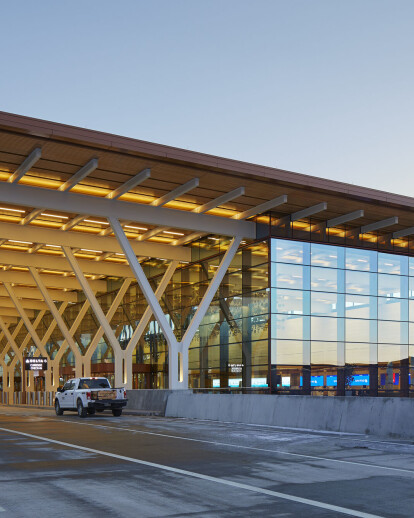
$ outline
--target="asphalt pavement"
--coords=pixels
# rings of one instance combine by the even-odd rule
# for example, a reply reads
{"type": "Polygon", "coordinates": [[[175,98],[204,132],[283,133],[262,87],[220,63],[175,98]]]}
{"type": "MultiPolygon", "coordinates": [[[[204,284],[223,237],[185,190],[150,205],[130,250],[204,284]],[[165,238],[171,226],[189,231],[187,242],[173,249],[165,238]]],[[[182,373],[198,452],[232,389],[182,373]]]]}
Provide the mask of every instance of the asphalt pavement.
{"type": "Polygon", "coordinates": [[[58,418],[51,409],[25,408],[0,405],[0,517],[132,517],[136,518],[165,517],[276,517],[333,518],[346,516],[410,518],[414,517],[414,445],[407,441],[380,439],[356,434],[320,433],[315,431],[284,429],[274,427],[182,419],[125,415],[117,418],[105,413],[81,419],[71,411],[58,418]]]}

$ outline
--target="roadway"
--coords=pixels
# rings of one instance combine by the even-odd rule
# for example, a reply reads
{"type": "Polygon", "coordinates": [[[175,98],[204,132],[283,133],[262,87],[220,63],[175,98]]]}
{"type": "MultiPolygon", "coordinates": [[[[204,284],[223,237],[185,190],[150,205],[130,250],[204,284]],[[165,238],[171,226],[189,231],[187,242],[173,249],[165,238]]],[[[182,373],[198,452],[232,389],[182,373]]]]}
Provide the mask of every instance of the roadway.
{"type": "Polygon", "coordinates": [[[53,410],[6,406],[0,405],[0,517],[67,517],[72,516],[136,518],[167,517],[222,517],[333,518],[346,516],[410,518],[414,517],[414,445],[407,441],[383,440],[361,435],[312,432],[254,425],[123,415],[119,419],[102,413],[82,420],[69,411],[61,417],[55,417],[53,410]]]}

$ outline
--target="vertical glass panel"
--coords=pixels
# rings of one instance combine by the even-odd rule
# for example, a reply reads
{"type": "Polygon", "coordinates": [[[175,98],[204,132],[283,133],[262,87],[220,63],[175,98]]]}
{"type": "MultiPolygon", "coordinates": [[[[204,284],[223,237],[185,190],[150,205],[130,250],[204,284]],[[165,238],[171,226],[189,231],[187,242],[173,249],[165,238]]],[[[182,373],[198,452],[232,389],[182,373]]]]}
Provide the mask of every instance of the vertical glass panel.
{"type": "Polygon", "coordinates": [[[352,295],[346,294],[345,310],[346,318],[377,319],[377,298],[373,297],[357,295],[352,295]]]}
{"type": "Polygon", "coordinates": [[[306,352],[307,343],[302,341],[286,340],[272,340],[271,345],[271,363],[279,365],[304,365],[304,356],[306,356],[306,352]]]}
{"type": "Polygon", "coordinates": [[[345,345],[345,360],[346,364],[364,365],[370,363],[370,350],[371,344],[367,343],[357,343],[347,342],[345,345]]]}
{"type": "Polygon", "coordinates": [[[311,264],[314,266],[329,268],[344,268],[344,248],[327,245],[316,244],[312,243],[311,246],[311,264]]]}
{"type": "Polygon", "coordinates": [[[383,273],[398,275],[408,275],[408,257],[400,255],[396,255],[383,253],[378,253],[378,272],[383,273]]]}
{"type": "Polygon", "coordinates": [[[311,364],[316,365],[338,365],[338,342],[311,341],[311,364]]]}
{"type": "Polygon", "coordinates": [[[365,272],[353,271],[346,271],[346,292],[349,293],[359,295],[370,295],[375,296],[377,293],[377,274],[365,272]]]}
{"type": "Polygon", "coordinates": [[[271,316],[272,320],[271,333],[271,338],[286,339],[302,339],[309,340],[310,324],[309,317],[292,315],[272,314],[271,316]]]}
{"type": "Polygon", "coordinates": [[[408,277],[385,274],[378,274],[378,296],[399,297],[408,298],[408,277]]]}
{"type": "Polygon", "coordinates": [[[271,269],[272,287],[295,289],[309,289],[309,267],[291,264],[275,263],[271,263],[271,269]]]}
{"type": "Polygon", "coordinates": [[[310,305],[309,301],[310,295],[310,291],[280,289],[275,287],[272,291],[272,311],[273,313],[302,314],[308,315],[310,312],[310,305]]]}
{"type": "Polygon", "coordinates": [[[409,298],[414,299],[414,277],[409,277],[409,295],[408,293],[409,298]]]}
{"type": "Polygon", "coordinates": [[[408,357],[408,346],[403,349],[399,345],[395,344],[378,344],[378,362],[388,364],[391,368],[393,362],[399,362],[400,360],[408,357]]]}
{"type": "Polygon", "coordinates": [[[370,342],[370,320],[350,319],[346,319],[345,328],[345,336],[347,342],[370,342]]]}
{"type": "Polygon", "coordinates": [[[336,341],[342,339],[342,336],[340,336],[340,330],[341,328],[339,324],[341,319],[325,317],[317,317],[311,316],[311,340],[321,340],[336,341]]]}
{"type": "Polygon", "coordinates": [[[271,248],[271,261],[295,264],[304,264],[309,265],[310,259],[310,243],[295,241],[276,239],[272,239],[271,248]]]}
{"type": "Polygon", "coordinates": [[[405,299],[378,297],[378,318],[381,320],[395,320],[408,321],[408,300],[405,299]]]}
{"type": "Polygon", "coordinates": [[[311,267],[311,289],[318,291],[325,291],[338,292],[338,281],[341,277],[342,273],[342,270],[333,269],[327,268],[315,267],[311,267]]]}
{"type": "Polygon", "coordinates": [[[243,297],[235,297],[233,302],[230,307],[233,314],[235,313],[232,307],[237,306],[242,301],[243,305],[242,308],[242,312],[243,316],[246,316],[260,314],[264,314],[269,312],[269,288],[265,289],[267,290],[262,290],[250,293],[243,294],[243,297]]]}
{"type": "Polygon", "coordinates": [[[384,343],[407,344],[408,342],[408,322],[378,321],[378,343],[384,343]]]}
{"type": "Polygon", "coordinates": [[[348,248],[345,253],[345,261],[346,269],[352,270],[369,271],[377,272],[376,264],[377,260],[377,256],[376,252],[371,251],[367,250],[363,250],[348,248]]]}
{"type": "Polygon", "coordinates": [[[414,276],[414,257],[409,257],[409,274],[410,276],[414,276]]]}
{"type": "Polygon", "coordinates": [[[311,315],[332,316],[343,316],[343,301],[344,295],[335,293],[311,292],[311,315]]]}

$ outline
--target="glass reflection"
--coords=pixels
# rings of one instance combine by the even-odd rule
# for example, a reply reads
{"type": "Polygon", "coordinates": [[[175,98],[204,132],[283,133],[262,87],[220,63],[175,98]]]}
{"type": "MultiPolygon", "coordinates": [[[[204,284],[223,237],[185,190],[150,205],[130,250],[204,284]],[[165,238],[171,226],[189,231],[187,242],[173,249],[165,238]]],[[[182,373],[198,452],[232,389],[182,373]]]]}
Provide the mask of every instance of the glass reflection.
{"type": "Polygon", "coordinates": [[[408,257],[382,253],[378,253],[378,272],[383,273],[398,275],[408,275],[408,257]]]}
{"type": "MultiPolygon", "coordinates": [[[[414,258],[394,254],[311,243],[310,248],[311,266],[281,263],[272,266],[272,287],[271,302],[272,314],[272,364],[282,365],[291,378],[301,372],[299,386],[296,380],[280,385],[284,391],[289,391],[294,386],[297,393],[306,388],[313,393],[322,395],[334,393],[339,389],[338,381],[355,395],[408,395],[408,386],[414,392],[414,382],[408,380],[409,364],[414,374],[414,258]],[[312,365],[311,374],[304,368],[310,361],[312,365]]],[[[305,250],[295,257],[285,242],[280,252],[285,261],[307,262],[305,250]]]]}
{"type": "Polygon", "coordinates": [[[295,289],[309,289],[309,267],[306,267],[298,265],[279,263],[272,263],[271,267],[272,283],[272,287],[295,289]]]}
{"type": "Polygon", "coordinates": [[[315,266],[327,268],[344,268],[344,253],[345,249],[341,247],[330,246],[315,244],[311,244],[311,262],[312,266],[315,266]]]}
{"type": "Polygon", "coordinates": [[[305,242],[300,242],[285,240],[272,240],[271,253],[271,261],[295,264],[309,264],[310,254],[310,244],[305,242]]]}
{"type": "Polygon", "coordinates": [[[345,254],[346,258],[345,261],[345,265],[346,269],[352,270],[369,271],[377,271],[376,264],[376,253],[372,251],[348,248],[345,254]]]}

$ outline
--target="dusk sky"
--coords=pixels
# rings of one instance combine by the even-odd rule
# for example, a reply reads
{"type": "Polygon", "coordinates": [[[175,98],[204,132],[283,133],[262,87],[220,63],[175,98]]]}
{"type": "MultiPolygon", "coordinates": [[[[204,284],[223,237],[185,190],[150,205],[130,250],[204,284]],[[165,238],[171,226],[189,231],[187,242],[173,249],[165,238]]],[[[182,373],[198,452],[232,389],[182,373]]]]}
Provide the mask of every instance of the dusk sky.
{"type": "Polygon", "coordinates": [[[414,0],[134,0],[112,1],[0,0],[0,110],[95,129],[174,146],[414,196],[414,0]]]}

